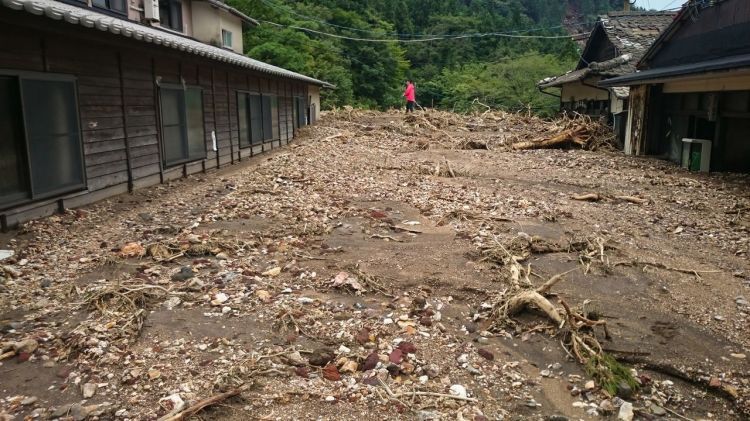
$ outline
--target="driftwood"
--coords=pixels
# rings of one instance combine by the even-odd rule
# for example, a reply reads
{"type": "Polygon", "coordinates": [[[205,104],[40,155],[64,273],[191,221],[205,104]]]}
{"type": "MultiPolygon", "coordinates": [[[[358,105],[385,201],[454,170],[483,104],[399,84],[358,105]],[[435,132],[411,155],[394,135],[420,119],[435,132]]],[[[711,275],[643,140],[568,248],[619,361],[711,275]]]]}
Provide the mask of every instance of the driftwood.
{"type": "Polygon", "coordinates": [[[195,414],[208,407],[240,394],[247,389],[247,385],[231,390],[199,401],[193,405],[175,414],[166,416],[159,419],[158,421],[180,421],[186,419],[195,414]]]}
{"type": "Polygon", "coordinates": [[[602,196],[598,194],[594,193],[587,193],[589,194],[575,195],[574,195],[570,197],[574,200],[583,201],[598,201],[602,199],[602,196]]]}
{"type": "Polygon", "coordinates": [[[586,146],[588,142],[588,138],[582,138],[588,129],[584,126],[578,126],[572,129],[565,130],[558,134],[548,139],[539,139],[531,141],[520,142],[513,144],[513,149],[519,150],[538,149],[545,149],[560,146],[571,143],[575,143],[581,146],[586,146]]]}
{"type": "Polygon", "coordinates": [[[509,316],[515,315],[525,309],[528,305],[532,304],[541,310],[554,322],[558,325],[562,323],[562,319],[555,306],[550,303],[546,298],[536,291],[522,291],[509,299],[507,303],[506,315],[509,316]]]}

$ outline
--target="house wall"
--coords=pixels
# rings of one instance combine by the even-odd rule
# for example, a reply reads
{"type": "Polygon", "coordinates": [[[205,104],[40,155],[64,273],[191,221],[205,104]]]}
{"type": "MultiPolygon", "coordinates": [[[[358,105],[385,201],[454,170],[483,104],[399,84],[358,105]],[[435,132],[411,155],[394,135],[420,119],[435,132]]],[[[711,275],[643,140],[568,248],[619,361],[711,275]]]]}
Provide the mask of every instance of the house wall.
{"type": "Polygon", "coordinates": [[[277,78],[161,47],[145,44],[108,33],[67,24],[2,8],[0,17],[0,69],[12,71],[27,71],[75,76],[76,82],[80,125],[86,175],[86,188],[45,200],[27,203],[7,209],[0,202],[0,223],[6,228],[24,220],[49,214],[61,208],[78,206],[141,187],[235,163],[255,154],[286,144],[292,138],[291,121],[291,95],[306,96],[308,86],[290,79],[277,78]],[[185,84],[202,88],[206,154],[205,159],[169,167],[162,165],[160,112],[157,82],[179,84],[184,80],[185,84]],[[259,146],[240,148],[236,96],[237,90],[253,90],[263,93],[279,95],[279,136],[259,146]],[[215,135],[218,151],[212,150],[215,135]]]}
{"type": "Polygon", "coordinates": [[[241,19],[223,10],[211,6],[208,2],[202,1],[192,1],[192,25],[193,37],[203,42],[219,47],[223,47],[222,42],[222,29],[232,32],[233,36],[232,50],[241,54],[243,53],[242,23],[241,19]]]}
{"type": "Polygon", "coordinates": [[[320,94],[320,87],[311,84],[308,88],[308,92],[310,104],[309,103],[310,111],[310,124],[314,124],[320,116],[321,107],[320,94]]]}

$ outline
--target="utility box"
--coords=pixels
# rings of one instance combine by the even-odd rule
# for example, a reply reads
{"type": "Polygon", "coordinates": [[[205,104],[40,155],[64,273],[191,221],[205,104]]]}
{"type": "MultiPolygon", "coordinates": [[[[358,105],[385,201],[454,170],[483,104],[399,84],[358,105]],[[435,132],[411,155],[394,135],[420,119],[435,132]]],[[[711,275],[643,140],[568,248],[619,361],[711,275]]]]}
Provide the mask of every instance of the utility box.
{"type": "Polygon", "coordinates": [[[691,171],[710,172],[710,163],[712,142],[711,140],[701,139],[683,138],[682,167],[691,171]]]}

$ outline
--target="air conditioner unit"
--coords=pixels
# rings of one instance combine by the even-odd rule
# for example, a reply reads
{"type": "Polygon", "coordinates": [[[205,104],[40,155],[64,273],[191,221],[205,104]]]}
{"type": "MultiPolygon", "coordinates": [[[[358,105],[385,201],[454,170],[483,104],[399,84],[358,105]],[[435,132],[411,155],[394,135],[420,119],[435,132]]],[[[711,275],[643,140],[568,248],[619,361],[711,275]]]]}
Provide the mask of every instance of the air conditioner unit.
{"type": "Polygon", "coordinates": [[[159,0],[144,0],[144,15],[147,20],[151,21],[160,22],[159,9],[159,0]]]}

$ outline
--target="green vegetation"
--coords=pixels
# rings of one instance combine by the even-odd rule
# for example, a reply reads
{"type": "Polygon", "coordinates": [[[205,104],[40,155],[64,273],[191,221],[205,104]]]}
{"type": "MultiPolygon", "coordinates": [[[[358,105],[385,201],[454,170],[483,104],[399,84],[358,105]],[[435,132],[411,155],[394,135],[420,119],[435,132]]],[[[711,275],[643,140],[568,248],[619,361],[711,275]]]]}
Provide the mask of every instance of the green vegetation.
{"type": "Polygon", "coordinates": [[[639,383],[634,377],[629,368],[616,361],[612,356],[605,353],[591,357],[586,364],[585,369],[586,373],[590,376],[605,390],[612,396],[616,395],[619,383],[625,382],[635,392],[639,387],[639,383]]]}
{"type": "Polygon", "coordinates": [[[336,84],[337,89],[324,91],[323,108],[350,105],[378,108],[400,106],[404,80],[411,77],[417,85],[418,102],[423,105],[466,111],[475,99],[494,108],[517,110],[529,108],[543,116],[554,112],[557,102],[555,98],[539,93],[534,85],[538,80],[570,70],[578,60],[578,46],[569,39],[543,39],[488,36],[411,43],[363,42],[345,38],[391,39],[414,40],[427,37],[444,37],[457,34],[498,33],[525,35],[560,36],[568,33],[562,23],[582,24],[589,28],[597,15],[621,7],[622,0],[368,0],[227,0],[231,5],[261,21],[261,26],[245,31],[244,38],[246,51],[249,56],[336,84]],[[291,28],[291,25],[345,37],[337,38],[291,28]]]}

